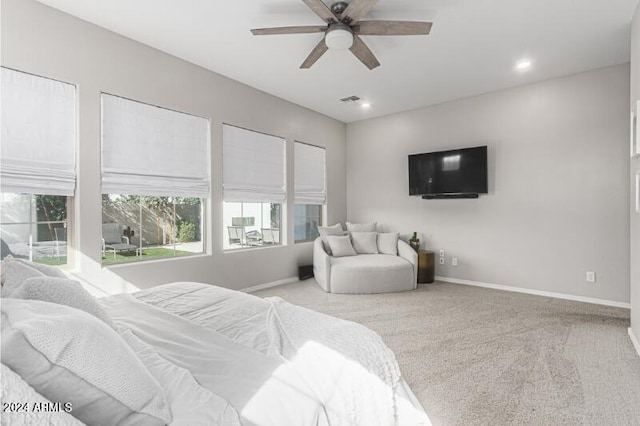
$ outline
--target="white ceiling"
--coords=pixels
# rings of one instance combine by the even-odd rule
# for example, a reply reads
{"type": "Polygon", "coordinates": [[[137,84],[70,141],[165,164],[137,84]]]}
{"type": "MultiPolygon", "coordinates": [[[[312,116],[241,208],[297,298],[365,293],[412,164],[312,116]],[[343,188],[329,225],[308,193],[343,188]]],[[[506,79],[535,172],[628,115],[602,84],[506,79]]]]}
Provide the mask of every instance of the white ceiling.
{"type": "Polygon", "coordinates": [[[629,61],[630,22],[638,0],[381,0],[365,19],[416,20],[432,21],[434,25],[430,36],[362,36],[382,65],[371,72],[348,51],[328,51],[310,70],[300,70],[299,66],[323,35],[317,34],[252,36],[249,29],[275,26],[320,25],[324,23],[300,0],[38,0],[43,3],[261,90],[345,122],[350,122],[431,105],[450,100],[629,61]],[[338,99],[355,94],[372,105],[367,111],[355,104],[344,104],[338,99]],[[532,69],[523,73],[514,71],[515,62],[526,57],[532,61],[532,69]]]}

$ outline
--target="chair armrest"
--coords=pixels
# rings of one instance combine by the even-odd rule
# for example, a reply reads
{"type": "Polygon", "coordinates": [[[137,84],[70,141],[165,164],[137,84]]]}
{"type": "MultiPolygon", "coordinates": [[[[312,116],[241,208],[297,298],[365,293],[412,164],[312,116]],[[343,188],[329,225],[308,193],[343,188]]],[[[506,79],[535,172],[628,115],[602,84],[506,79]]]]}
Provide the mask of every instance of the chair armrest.
{"type": "Polygon", "coordinates": [[[331,259],[324,249],[324,246],[321,238],[315,238],[313,250],[313,266],[314,276],[319,285],[327,292],[330,292],[331,259]]]}
{"type": "Polygon", "coordinates": [[[414,282],[417,288],[418,261],[418,255],[416,252],[409,244],[402,240],[398,240],[398,256],[402,257],[408,261],[413,265],[414,277],[414,282]]]}

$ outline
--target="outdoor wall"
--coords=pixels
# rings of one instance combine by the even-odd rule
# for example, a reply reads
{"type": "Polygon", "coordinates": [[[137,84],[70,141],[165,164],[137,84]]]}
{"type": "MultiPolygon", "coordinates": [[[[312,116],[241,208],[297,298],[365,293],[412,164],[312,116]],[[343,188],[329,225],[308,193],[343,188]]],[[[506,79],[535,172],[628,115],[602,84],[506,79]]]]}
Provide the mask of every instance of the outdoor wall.
{"type": "Polygon", "coordinates": [[[345,163],[346,126],[340,122],[254,89],[31,0],[1,0],[1,65],[7,67],[75,84],[78,88],[79,123],[78,183],[72,214],[71,243],[77,251],[71,266],[83,277],[111,293],[131,289],[130,282],[141,288],[174,281],[199,281],[238,289],[297,276],[297,265],[311,262],[312,243],[293,244],[293,203],[286,204],[286,246],[223,253],[222,242],[226,232],[222,225],[222,124],[226,123],[287,138],[287,174],[288,199],[293,200],[293,142],[297,140],[327,148],[328,187],[327,220],[332,223],[346,219],[345,163]],[[211,140],[212,196],[207,205],[207,255],[149,263],[131,264],[106,268],[101,267],[100,124],[100,92],[108,93],[209,118],[211,122],[211,140]]]}
{"type": "MultiPolygon", "coordinates": [[[[636,342],[640,342],[640,214],[636,210],[635,202],[636,180],[635,176],[640,173],[640,156],[631,160],[630,171],[630,191],[631,195],[630,212],[630,228],[631,242],[630,246],[631,266],[631,329],[635,336],[636,342]]],[[[631,48],[631,86],[630,95],[631,107],[633,108],[636,102],[640,100],[640,5],[638,5],[632,23],[631,48]]],[[[640,346],[636,348],[640,355],[640,346]]],[[[640,110],[636,112],[640,115],[640,110]]]]}
{"type": "Polygon", "coordinates": [[[347,128],[347,189],[348,219],[352,222],[376,221],[386,228],[407,235],[413,231],[419,232],[424,248],[446,251],[446,265],[436,264],[436,275],[470,281],[629,303],[629,64],[625,64],[384,117],[349,124],[347,128]],[[449,200],[426,200],[408,195],[408,154],[476,146],[488,145],[489,193],[477,199],[449,200]],[[596,271],[597,283],[586,283],[586,271],[596,271]],[[459,266],[451,266],[451,257],[458,257],[459,266]]]}

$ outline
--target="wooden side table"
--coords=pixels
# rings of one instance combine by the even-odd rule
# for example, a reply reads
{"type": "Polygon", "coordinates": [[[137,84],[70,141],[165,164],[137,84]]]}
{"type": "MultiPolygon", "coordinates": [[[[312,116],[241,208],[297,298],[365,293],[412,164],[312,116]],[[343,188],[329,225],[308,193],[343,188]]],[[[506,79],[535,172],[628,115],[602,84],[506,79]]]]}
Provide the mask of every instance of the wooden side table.
{"type": "Polygon", "coordinates": [[[430,283],[434,283],[435,267],[435,253],[432,251],[423,250],[419,250],[418,255],[418,274],[417,281],[419,284],[430,283]]]}

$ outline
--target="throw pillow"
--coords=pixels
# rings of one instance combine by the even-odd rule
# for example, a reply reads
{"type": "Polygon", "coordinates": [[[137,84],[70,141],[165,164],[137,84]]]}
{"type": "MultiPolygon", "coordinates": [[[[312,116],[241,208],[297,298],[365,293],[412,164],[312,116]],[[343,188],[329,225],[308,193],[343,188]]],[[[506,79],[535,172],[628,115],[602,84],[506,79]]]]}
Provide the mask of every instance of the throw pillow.
{"type": "Polygon", "coordinates": [[[378,254],[377,239],[377,232],[352,232],[351,235],[354,250],[359,254],[378,254]]]}
{"type": "Polygon", "coordinates": [[[377,244],[379,253],[393,255],[397,255],[397,247],[398,243],[399,235],[398,233],[378,233],[377,238],[377,244]]]}
{"type": "Polygon", "coordinates": [[[43,274],[50,277],[67,278],[66,274],[56,267],[48,265],[36,263],[37,262],[31,262],[25,259],[15,258],[11,257],[11,261],[20,263],[24,265],[27,265],[37,270],[43,274]]]}
{"type": "Polygon", "coordinates": [[[29,410],[24,410],[19,407],[7,410],[3,409],[1,415],[1,423],[9,425],[44,425],[67,426],[83,426],[81,422],[66,412],[74,408],[70,405],[60,404],[60,411],[36,410],[40,407],[49,407],[51,402],[39,394],[31,387],[18,375],[2,363],[1,368],[1,378],[0,383],[2,391],[2,400],[7,403],[27,404],[29,410]]]}
{"type": "Polygon", "coordinates": [[[377,222],[368,223],[362,224],[355,224],[348,222],[346,222],[347,231],[352,232],[376,232],[377,230],[377,222]]]}
{"type": "Polygon", "coordinates": [[[331,248],[328,241],[327,236],[342,236],[348,234],[343,229],[341,224],[339,223],[334,225],[326,227],[319,226],[318,231],[322,240],[325,251],[331,256],[332,254],[331,248]]]}
{"type": "Polygon", "coordinates": [[[332,256],[335,257],[353,256],[357,255],[357,254],[352,245],[350,237],[347,235],[342,236],[328,236],[327,238],[333,254],[332,256]]]}
{"type": "Polygon", "coordinates": [[[118,333],[90,314],[67,306],[38,301],[15,299],[4,299],[0,307],[2,320],[1,325],[2,362],[19,375],[41,395],[53,402],[71,403],[73,408],[71,414],[86,424],[110,424],[165,425],[172,420],[162,389],[118,333]]]}
{"type": "Polygon", "coordinates": [[[13,292],[15,292],[27,278],[44,277],[44,274],[31,266],[30,264],[16,261],[18,259],[11,258],[3,260],[2,265],[3,276],[2,297],[11,297],[13,292]]]}
{"type": "Polygon", "coordinates": [[[11,295],[11,298],[37,300],[63,305],[82,310],[96,317],[104,322],[112,328],[116,329],[115,325],[111,319],[90,293],[85,290],[79,282],[65,278],[43,277],[27,278],[11,295]]]}

